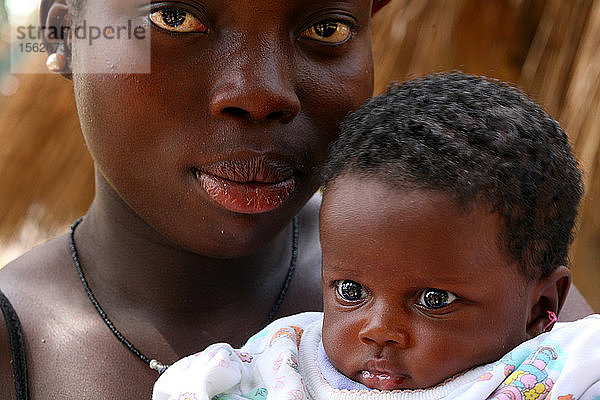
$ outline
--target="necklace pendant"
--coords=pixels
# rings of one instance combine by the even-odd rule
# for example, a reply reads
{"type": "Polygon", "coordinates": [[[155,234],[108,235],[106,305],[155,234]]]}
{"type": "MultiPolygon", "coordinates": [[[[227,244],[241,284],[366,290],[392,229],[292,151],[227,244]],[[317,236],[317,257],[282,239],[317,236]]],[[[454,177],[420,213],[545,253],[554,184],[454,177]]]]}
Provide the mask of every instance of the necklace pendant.
{"type": "Polygon", "coordinates": [[[160,375],[170,366],[160,363],[158,360],[154,359],[149,362],[149,367],[154,370],[156,370],[160,375]]]}

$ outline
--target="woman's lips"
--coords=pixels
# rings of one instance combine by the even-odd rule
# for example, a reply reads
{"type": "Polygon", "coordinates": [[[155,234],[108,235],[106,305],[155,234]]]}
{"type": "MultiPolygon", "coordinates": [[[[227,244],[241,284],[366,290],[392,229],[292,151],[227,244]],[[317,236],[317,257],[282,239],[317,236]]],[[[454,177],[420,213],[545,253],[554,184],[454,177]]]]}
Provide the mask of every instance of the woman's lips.
{"type": "Polygon", "coordinates": [[[292,162],[280,157],[282,156],[266,154],[259,154],[251,152],[238,152],[231,155],[226,159],[200,166],[196,170],[222,179],[239,183],[247,183],[251,182],[264,183],[278,183],[286,180],[294,175],[300,169],[294,166],[292,162]]]}
{"type": "Polygon", "coordinates": [[[295,187],[295,181],[293,177],[288,178],[277,182],[268,182],[248,181],[242,182],[234,181],[202,171],[197,170],[196,174],[204,190],[210,198],[222,207],[228,210],[239,213],[248,214],[255,214],[269,212],[281,206],[291,195],[295,187]]]}
{"type": "Polygon", "coordinates": [[[279,207],[292,196],[297,183],[296,178],[297,174],[300,169],[291,161],[281,155],[267,153],[261,154],[245,151],[230,154],[227,158],[211,163],[193,169],[202,188],[212,200],[223,208],[237,213],[250,214],[266,213],[279,207]]]}

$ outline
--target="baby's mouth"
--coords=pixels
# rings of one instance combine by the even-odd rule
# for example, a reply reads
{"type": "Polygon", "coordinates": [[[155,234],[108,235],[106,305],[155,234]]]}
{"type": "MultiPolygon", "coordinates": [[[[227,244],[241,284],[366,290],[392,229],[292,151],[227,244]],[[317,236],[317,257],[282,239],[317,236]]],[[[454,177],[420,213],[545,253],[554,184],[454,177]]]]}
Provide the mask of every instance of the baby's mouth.
{"type": "Polygon", "coordinates": [[[359,377],[360,382],[371,389],[386,390],[391,390],[402,389],[406,381],[409,377],[408,375],[392,371],[388,368],[376,367],[368,367],[368,369],[362,370],[359,377]]]}

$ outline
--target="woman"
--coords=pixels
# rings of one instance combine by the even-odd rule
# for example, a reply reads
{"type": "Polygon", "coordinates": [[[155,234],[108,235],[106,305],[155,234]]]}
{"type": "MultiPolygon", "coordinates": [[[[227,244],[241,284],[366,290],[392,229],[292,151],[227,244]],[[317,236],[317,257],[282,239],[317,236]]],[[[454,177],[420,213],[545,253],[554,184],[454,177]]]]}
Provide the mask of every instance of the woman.
{"type": "MultiPolygon", "coordinates": [[[[317,186],[318,170],[341,119],[372,94],[370,16],[387,1],[351,0],[346,1],[314,0],[192,1],[147,3],[141,0],[92,0],[84,1],[46,0],[42,2],[42,20],[46,26],[81,25],[125,26],[129,20],[148,27],[151,37],[151,74],[94,74],[88,69],[102,65],[120,70],[143,63],[145,49],[131,40],[124,49],[107,40],[88,45],[83,41],[60,40],[49,67],[72,77],[83,132],[96,167],[96,195],[92,206],[71,237],[67,234],[30,252],[0,271],[0,288],[15,308],[24,330],[30,398],[149,398],[157,372],[143,363],[157,358],[156,369],[217,340],[239,345],[272,317],[321,308],[317,222],[318,199],[309,201],[317,186]],[[104,315],[100,315],[89,297],[96,298],[104,315]],[[124,338],[136,348],[128,348],[115,334],[124,338]]],[[[0,399],[15,397],[11,368],[7,329],[0,328],[0,399]]]]}
{"type": "MultiPolygon", "coordinates": [[[[149,27],[151,36],[151,74],[93,74],[85,69],[97,62],[108,62],[117,69],[141,63],[144,52],[131,40],[125,49],[110,42],[58,41],[50,67],[72,77],[83,132],[96,169],[96,196],[91,208],[74,231],[74,251],[70,250],[69,234],[31,251],[2,270],[0,288],[15,308],[24,329],[30,398],[149,398],[157,372],[149,368],[112,333],[89,299],[74,264],[79,265],[95,298],[117,330],[147,357],[167,364],[216,339],[241,344],[249,333],[262,328],[271,314],[282,315],[321,308],[317,222],[318,201],[307,202],[318,187],[318,170],[341,119],[372,94],[372,67],[369,23],[374,8],[369,0],[338,1],[274,0],[148,3],[138,0],[103,0],[71,3],[60,0],[42,1],[42,19],[46,26],[73,26],[126,25],[129,20],[149,27]]],[[[0,329],[1,398],[15,398],[7,333],[0,329]]]]}

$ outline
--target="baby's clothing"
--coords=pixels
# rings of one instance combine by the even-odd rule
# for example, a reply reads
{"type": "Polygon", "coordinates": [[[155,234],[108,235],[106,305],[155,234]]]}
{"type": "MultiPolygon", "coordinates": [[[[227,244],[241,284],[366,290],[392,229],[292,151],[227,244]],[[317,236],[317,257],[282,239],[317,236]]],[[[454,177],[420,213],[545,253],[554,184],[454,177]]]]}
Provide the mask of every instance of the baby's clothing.
{"type": "Polygon", "coordinates": [[[277,320],[255,335],[239,351],[224,343],[213,344],[201,352],[177,361],[159,378],[154,387],[153,400],[302,400],[306,399],[321,400],[377,400],[482,399],[515,400],[600,400],[600,315],[593,315],[578,321],[569,323],[557,323],[551,332],[545,333],[518,346],[496,362],[470,369],[432,388],[413,390],[382,391],[370,389],[342,375],[331,364],[323,349],[321,339],[322,313],[304,313],[277,320]]]}

